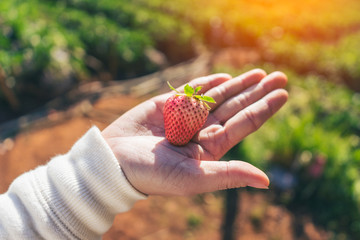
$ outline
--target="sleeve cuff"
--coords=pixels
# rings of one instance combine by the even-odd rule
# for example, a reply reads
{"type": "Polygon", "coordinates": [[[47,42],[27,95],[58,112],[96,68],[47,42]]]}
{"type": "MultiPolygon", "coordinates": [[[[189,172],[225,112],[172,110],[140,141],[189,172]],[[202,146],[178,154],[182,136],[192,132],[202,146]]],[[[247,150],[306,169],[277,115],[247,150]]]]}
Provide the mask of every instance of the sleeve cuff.
{"type": "Polygon", "coordinates": [[[54,219],[63,230],[68,230],[81,238],[91,239],[91,236],[100,236],[106,232],[111,226],[116,214],[129,210],[137,200],[145,199],[147,197],[135,189],[127,180],[115,156],[97,127],[92,127],[73,147],[66,155],[59,156],[52,159],[48,166],[43,174],[34,175],[34,179],[41,188],[39,188],[40,195],[54,219]]]}

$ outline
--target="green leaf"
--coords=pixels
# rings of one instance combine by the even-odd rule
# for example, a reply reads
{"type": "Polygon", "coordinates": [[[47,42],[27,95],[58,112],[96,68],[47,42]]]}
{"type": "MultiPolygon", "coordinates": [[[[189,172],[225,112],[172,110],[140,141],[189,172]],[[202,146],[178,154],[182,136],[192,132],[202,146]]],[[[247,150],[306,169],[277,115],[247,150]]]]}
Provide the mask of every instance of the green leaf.
{"type": "Polygon", "coordinates": [[[202,96],[201,95],[200,100],[212,103],[216,103],[216,102],[212,97],[206,96],[202,96]]]}
{"type": "Polygon", "coordinates": [[[173,90],[177,92],[178,93],[180,92],[178,91],[171,85],[169,81],[167,81],[167,83],[171,90],[173,90]]]}
{"type": "Polygon", "coordinates": [[[187,96],[191,97],[194,93],[194,87],[193,89],[190,85],[186,84],[184,88],[184,92],[187,96]]]}
{"type": "Polygon", "coordinates": [[[199,92],[202,88],[202,86],[198,86],[197,88],[196,86],[195,93],[195,94],[199,92]]]}

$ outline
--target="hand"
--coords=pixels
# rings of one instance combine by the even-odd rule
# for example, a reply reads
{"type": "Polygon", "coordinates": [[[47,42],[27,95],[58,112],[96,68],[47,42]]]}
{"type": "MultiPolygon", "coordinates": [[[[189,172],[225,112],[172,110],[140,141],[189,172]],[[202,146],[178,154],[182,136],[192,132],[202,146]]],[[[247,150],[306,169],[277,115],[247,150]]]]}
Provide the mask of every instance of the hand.
{"type": "Polygon", "coordinates": [[[174,92],[161,95],[144,102],[124,114],[106,128],[102,133],[117,158],[124,173],[131,184],[140,192],[151,195],[187,195],[238,187],[250,186],[258,188],[268,188],[269,180],[263,172],[255,167],[245,162],[235,160],[231,161],[218,161],[227,151],[251,133],[255,131],[287,101],[288,94],[283,88],[288,80],[282,72],[275,72],[268,75],[260,69],[255,69],[234,78],[226,74],[216,74],[196,79],[189,83],[192,87],[203,86],[201,92],[214,98],[217,103],[211,105],[212,109],[204,126],[187,145],[180,147],[171,145],[165,138],[163,118],[163,107],[167,99],[174,92]]]}

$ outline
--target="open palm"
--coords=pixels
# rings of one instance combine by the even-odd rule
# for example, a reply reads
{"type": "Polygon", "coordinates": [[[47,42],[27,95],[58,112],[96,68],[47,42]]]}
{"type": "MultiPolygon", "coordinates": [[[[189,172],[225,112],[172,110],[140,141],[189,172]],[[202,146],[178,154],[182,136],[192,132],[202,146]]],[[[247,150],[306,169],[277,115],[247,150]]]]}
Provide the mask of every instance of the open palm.
{"type": "Polygon", "coordinates": [[[260,170],[248,163],[236,160],[230,161],[218,161],[228,150],[257,129],[270,117],[281,108],[287,99],[287,92],[282,88],[286,85],[287,79],[283,73],[277,72],[267,75],[263,70],[255,69],[234,78],[226,74],[215,74],[193,80],[189,83],[192,87],[203,86],[201,93],[214,98],[217,104],[211,104],[211,111],[205,125],[186,146],[172,146],[166,139],[163,120],[163,109],[165,102],[173,93],[163,94],[146,101],[127,112],[107,127],[102,133],[117,158],[122,169],[131,184],[139,191],[151,195],[186,195],[212,191],[229,188],[249,186],[260,188],[267,188],[269,181],[266,175],[260,170]]]}

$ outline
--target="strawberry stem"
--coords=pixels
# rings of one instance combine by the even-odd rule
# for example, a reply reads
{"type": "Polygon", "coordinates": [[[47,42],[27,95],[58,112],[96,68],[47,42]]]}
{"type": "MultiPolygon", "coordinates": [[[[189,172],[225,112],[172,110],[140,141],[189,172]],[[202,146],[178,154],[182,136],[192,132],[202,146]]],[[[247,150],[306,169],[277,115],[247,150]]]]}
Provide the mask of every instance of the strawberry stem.
{"type": "Polygon", "coordinates": [[[168,80],[167,83],[171,90],[173,90],[178,93],[181,93],[173,87],[168,80]]]}
{"type": "Polygon", "coordinates": [[[208,96],[204,96],[203,94],[199,95],[197,94],[202,88],[202,86],[199,86],[195,88],[195,89],[188,84],[185,85],[184,90],[184,94],[182,94],[177,90],[168,82],[166,83],[169,85],[170,89],[174,90],[177,94],[182,95],[186,95],[186,96],[195,98],[203,102],[210,111],[210,107],[206,102],[212,103],[216,103],[216,102],[212,97],[208,96]]]}

